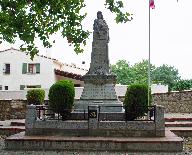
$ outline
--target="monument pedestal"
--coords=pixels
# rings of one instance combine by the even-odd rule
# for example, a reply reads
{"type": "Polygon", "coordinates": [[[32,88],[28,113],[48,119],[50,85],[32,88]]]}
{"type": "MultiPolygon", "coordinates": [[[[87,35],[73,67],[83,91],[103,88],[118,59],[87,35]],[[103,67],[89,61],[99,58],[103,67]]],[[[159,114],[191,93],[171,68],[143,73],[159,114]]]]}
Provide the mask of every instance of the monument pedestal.
{"type": "Polygon", "coordinates": [[[123,106],[122,102],[119,101],[115,91],[114,85],[116,78],[116,76],[114,75],[100,75],[94,74],[90,75],[88,74],[84,76],[85,86],[79,101],[76,101],[75,104],[74,108],[77,109],[82,110],[82,109],[87,111],[88,107],[89,106],[96,105],[100,108],[100,112],[122,112],[123,108],[123,106]]]}
{"type": "Polygon", "coordinates": [[[123,106],[122,102],[121,102],[117,100],[93,100],[89,99],[91,100],[79,100],[75,102],[75,108],[77,112],[79,108],[79,111],[83,111],[81,110],[83,109],[87,111],[88,110],[88,106],[98,105],[99,108],[100,106],[100,112],[123,112],[123,106]]]}

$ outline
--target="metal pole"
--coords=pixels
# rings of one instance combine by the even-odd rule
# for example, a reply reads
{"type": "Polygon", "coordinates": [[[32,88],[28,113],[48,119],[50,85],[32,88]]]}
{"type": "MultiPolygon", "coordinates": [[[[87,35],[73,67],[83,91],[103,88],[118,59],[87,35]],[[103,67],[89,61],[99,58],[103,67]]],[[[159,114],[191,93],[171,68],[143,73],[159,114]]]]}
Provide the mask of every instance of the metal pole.
{"type": "Polygon", "coordinates": [[[150,38],[151,40],[150,36],[151,38],[150,33],[150,23],[151,25],[150,20],[150,8],[151,10],[150,5],[150,0],[149,1],[149,6],[148,4],[149,10],[149,47],[148,60],[148,107],[150,104],[150,92],[151,84],[151,80],[150,75],[151,77],[150,72],[150,45],[151,47],[150,42],[150,38]]]}

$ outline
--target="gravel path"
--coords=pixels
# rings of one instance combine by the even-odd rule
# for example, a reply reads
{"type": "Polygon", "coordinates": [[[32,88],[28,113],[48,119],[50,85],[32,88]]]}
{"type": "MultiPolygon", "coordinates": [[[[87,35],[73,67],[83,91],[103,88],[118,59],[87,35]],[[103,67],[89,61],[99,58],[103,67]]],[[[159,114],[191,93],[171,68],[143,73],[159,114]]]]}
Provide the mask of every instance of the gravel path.
{"type": "Polygon", "coordinates": [[[3,136],[0,136],[0,155],[192,155],[192,137],[186,138],[184,140],[184,151],[181,153],[147,153],[136,153],[118,152],[85,152],[61,151],[10,151],[4,150],[4,139],[7,137],[3,136]]]}

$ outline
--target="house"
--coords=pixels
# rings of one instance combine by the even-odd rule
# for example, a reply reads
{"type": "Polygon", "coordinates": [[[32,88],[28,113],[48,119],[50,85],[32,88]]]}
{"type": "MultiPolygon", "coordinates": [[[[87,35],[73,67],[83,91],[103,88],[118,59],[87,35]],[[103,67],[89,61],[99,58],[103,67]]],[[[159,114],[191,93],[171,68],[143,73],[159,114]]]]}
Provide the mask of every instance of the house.
{"type": "Polygon", "coordinates": [[[84,81],[83,83],[82,76],[88,71],[85,69],[79,68],[74,65],[75,64],[70,65],[63,63],[62,63],[55,59],[48,57],[40,55],[35,56],[33,62],[30,58],[29,55],[17,49],[12,48],[6,50],[0,51],[0,90],[7,91],[16,91],[23,90],[27,88],[38,88],[49,89],[52,84],[59,80],[64,79],[70,80],[74,82],[75,87],[79,87],[84,86],[84,81]]]}

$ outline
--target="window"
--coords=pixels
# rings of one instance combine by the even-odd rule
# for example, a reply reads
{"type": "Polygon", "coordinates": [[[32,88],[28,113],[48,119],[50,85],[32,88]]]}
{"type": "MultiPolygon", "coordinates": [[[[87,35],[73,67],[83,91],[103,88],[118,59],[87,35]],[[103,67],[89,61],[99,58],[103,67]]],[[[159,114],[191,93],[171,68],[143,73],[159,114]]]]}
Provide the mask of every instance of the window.
{"type": "Polygon", "coordinates": [[[74,87],[81,87],[81,84],[74,84],[74,87]]]}
{"type": "Polygon", "coordinates": [[[28,73],[34,74],[35,72],[36,74],[36,69],[35,64],[28,64],[28,73]]]}
{"type": "Polygon", "coordinates": [[[30,88],[41,88],[41,85],[28,85],[25,87],[30,88]]]}
{"type": "Polygon", "coordinates": [[[4,63],[4,68],[3,71],[4,69],[4,74],[10,74],[10,64],[6,63],[5,65],[4,63]]]}
{"type": "Polygon", "coordinates": [[[25,85],[20,85],[20,90],[24,90],[25,89],[25,85]]]}
{"type": "Polygon", "coordinates": [[[5,90],[8,90],[8,86],[5,86],[5,90]]]}
{"type": "Polygon", "coordinates": [[[28,63],[23,63],[22,70],[22,74],[28,74],[26,73],[35,74],[40,74],[40,63],[32,63],[26,64],[28,63]]]}

